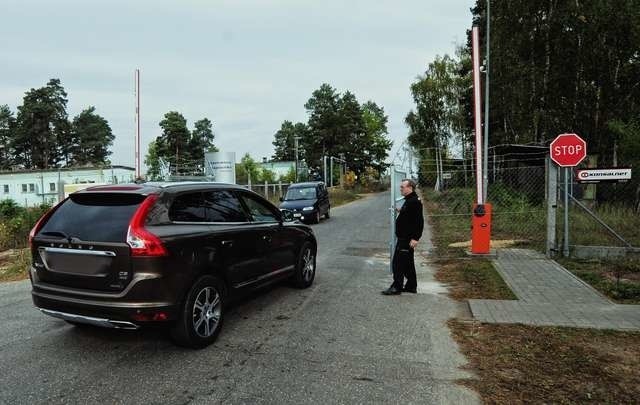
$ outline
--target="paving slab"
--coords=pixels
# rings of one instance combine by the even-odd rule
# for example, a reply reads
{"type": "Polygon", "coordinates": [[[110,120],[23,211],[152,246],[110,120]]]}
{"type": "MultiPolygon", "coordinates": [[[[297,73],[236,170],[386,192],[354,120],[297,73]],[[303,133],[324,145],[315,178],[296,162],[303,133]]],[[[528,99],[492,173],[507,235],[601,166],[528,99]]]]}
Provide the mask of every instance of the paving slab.
{"type": "Polygon", "coordinates": [[[499,249],[493,262],[494,266],[517,297],[517,300],[489,300],[475,299],[469,300],[469,307],[475,319],[487,323],[515,323],[529,325],[568,326],[575,327],[632,331],[640,331],[640,305],[623,305],[614,303],[585,282],[554,261],[535,251],[527,249],[499,249]]]}

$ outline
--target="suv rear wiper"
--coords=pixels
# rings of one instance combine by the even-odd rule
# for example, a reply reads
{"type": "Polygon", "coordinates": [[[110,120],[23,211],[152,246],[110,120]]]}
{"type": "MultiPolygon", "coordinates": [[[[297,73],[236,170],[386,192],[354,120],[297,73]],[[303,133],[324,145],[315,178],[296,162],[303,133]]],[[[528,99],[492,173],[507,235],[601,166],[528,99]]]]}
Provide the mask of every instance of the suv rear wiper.
{"type": "Polygon", "coordinates": [[[46,232],[41,232],[40,235],[57,236],[59,236],[66,239],[69,239],[69,236],[65,233],[61,231],[44,231],[46,232]]]}
{"type": "Polygon", "coordinates": [[[41,232],[40,235],[53,236],[58,236],[65,239],[70,243],[76,243],[81,241],[81,239],[77,237],[67,235],[65,232],[59,231],[44,231],[46,232],[41,232]]]}

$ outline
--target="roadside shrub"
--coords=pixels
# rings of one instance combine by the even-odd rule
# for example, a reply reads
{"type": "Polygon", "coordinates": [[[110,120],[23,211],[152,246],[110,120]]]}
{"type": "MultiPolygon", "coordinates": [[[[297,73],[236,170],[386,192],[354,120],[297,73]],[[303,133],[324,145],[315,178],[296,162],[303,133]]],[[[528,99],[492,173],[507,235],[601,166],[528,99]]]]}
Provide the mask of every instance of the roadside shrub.
{"type": "Polygon", "coordinates": [[[350,189],[354,187],[356,183],[356,176],[354,172],[352,171],[347,171],[344,177],[343,183],[345,188],[346,188],[350,189]]]}
{"type": "Polygon", "coordinates": [[[26,211],[23,207],[19,206],[14,200],[10,199],[7,199],[0,201],[0,219],[9,219],[22,214],[26,211]]]}
{"type": "Polygon", "coordinates": [[[38,220],[51,206],[46,205],[42,205],[35,207],[25,208],[17,206],[17,209],[8,203],[5,207],[10,215],[5,216],[4,212],[0,218],[0,250],[23,248],[27,246],[28,234],[38,220]]]}

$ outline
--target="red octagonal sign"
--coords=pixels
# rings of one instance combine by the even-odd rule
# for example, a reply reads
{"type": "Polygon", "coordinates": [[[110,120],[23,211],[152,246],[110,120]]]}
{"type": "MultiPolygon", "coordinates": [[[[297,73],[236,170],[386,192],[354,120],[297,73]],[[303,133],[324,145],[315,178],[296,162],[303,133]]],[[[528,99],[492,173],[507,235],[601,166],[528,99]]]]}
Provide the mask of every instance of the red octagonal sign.
{"type": "Polygon", "coordinates": [[[572,167],[578,165],[586,157],[587,151],[586,143],[582,138],[575,134],[561,134],[552,141],[550,145],[550,157],[555,163],[562,167],[572,167]]]}

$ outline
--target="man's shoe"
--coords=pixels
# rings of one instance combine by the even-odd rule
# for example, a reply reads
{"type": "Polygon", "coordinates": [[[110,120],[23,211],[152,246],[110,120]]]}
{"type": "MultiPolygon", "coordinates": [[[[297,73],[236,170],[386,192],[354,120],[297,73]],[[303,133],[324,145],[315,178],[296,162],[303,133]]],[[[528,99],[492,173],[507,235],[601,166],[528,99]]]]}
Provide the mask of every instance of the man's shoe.
{"type": "Polygon", "coordinates": [[[417,288],[413,288],[413,289],[411,288],[403,287],[402,292],[405,292],[417,294],[417,288]]]}
{"type": "Polygon", "coordinates": [[[402,291],[394,287],[390,287],[389,289],[382,291],[382,294],[385,295],[400,295],[402,291]]]}

